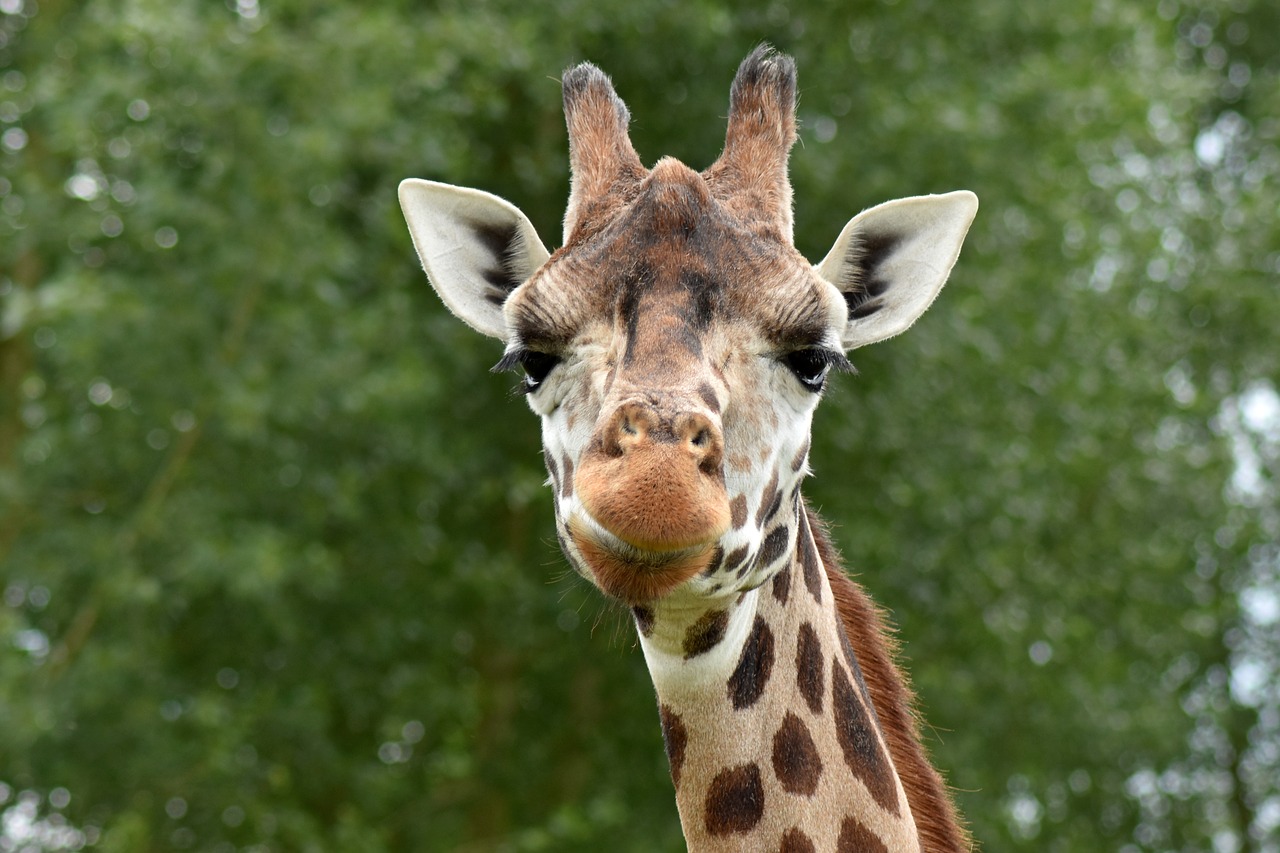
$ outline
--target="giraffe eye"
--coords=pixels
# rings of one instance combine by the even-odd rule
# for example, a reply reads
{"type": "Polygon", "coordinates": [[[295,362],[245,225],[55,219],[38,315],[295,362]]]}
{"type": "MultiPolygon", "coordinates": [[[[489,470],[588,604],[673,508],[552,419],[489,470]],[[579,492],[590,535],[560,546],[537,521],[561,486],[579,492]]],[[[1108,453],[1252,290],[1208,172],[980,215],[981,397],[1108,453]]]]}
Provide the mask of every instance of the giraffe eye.
{"type": "Polygon", "coordinates": [[[850,365],[842,354],[825,349],[807,348],[794,351],[785,356],[783,360],[788,368],[806,389],[815,392],[821,391],[831,368],[849,369],[850,365]]]}
{"type": "Polygon", "coordinates": [[[526,394],[533,393],[562,359],[558,356],[530,349],[516,348],[507,352],[497,364],[491,369],[495,372],[502,372],[514,369],[517,365],[521,367],[525,374],[523,381],[515,390],[526,394]]]}
{"type": "Polygon", "coordinates": [[[526,392],[532,392],[538,388],[554,368],[562,360],[557,356],[531,350],[525,350],[520,355],[519,362],[525,373],[524,385],[526,392]]]}

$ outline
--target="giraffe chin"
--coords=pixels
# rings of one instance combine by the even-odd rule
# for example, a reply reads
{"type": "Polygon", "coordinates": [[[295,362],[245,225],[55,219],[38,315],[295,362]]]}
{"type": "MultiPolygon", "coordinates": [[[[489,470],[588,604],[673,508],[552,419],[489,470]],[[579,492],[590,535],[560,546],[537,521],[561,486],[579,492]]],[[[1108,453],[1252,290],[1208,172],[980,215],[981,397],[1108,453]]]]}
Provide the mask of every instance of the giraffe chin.
{"type": "Polygon", "coordinates": [[[714,555],[715,540],[671,550],[652,550],[639,548],[626,542],[591,520],[576,514],[568,522],[570,537],[596,584],[605,594],[632,605],[653,601],[664,596],[709,567],[714,555]]]}

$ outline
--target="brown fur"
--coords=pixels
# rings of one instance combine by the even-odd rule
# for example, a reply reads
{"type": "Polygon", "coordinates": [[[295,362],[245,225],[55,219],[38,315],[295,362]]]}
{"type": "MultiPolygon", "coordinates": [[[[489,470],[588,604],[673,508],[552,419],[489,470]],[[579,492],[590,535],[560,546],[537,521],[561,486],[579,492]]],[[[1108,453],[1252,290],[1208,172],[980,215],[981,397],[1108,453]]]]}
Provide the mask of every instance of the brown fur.
{"type": "Polygon", "coordinates": [[[715,557],[716,549],[709,545],[660,554],[648,554],[639,559],[634,555],[621,555],[602,546],[572,519],[569,523],[571,539],[603,592],[628,604],[637,605],[649,603],[663,596],[706,569],[715,557]]]}
{"type": "Polygon", "coordinates": [[[901,780],[917,826],[923,851],[927,853],[956,853],[973,850],[972,839],[962,826],[941,776],[930,762],[921,741],[914,694],[905,675],[896,664],[897,644],[886,623],[885,613],[868,597],[864,590],[844,573],[839,556],[830,540],[822,520],[806,506],[810,527],[836,601],[839,615],[861,668],[897,772],[901,780]]]}
{"type": "Polygon", "coordinates": [[[742,62],[732,85],[725,148],[720,158],[703,174],[713,192],[724,198],[735,215],[761,232],[789,242],[792,228],[791,190],[787,169],[789,151],[796,139],[796,69],[792,59],[761,45],[742,62]]]}
{"type": "Polygon", "coordinates": [[[584,458],[574,483],[584,506],[594,519],[612,533],[636,548],[649,551],[671,551],[714,542],[729,528],[731,513],[722,478],[713,478],[699,471],[694,461],[669,444],[654,444],[638,449],[624,457],[611,458],[603,454],[593,454],[584,458]]]}
{"type": "Polygon", "coordinates": [[[607,75],[594,66],[583,64],[567,71],[562,78],[564,107],[568,131],[572,182],[569,203],[565,218],[565,242],[569,242],[583,219],[591,218],[602,205],[608,207],[616,202],[620,189],[634,186],[646,172],[630,142],[628,134],[629,112],[617,96],[607,75]]]}

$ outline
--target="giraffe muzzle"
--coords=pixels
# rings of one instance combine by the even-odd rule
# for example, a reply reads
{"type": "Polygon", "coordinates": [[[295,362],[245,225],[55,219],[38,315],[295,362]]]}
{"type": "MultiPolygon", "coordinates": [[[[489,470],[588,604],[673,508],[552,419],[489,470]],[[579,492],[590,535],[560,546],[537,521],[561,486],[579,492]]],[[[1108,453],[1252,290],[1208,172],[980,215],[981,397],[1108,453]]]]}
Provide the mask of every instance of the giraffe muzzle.
{"type": "Polygon", "coordinates": [[[646,402],[630,402],[620,405],[602,421],[592,445],[585,454],[575,475],[575,489],[589,518],[570,525],[574,541],[604,592],[631,601],[656,598],[703,570],[710,562],[715,544],[730,526],[730,509],[723,476],[723,440],[719,424],[705,413],[684,411],[666,415],[646,402]]]}

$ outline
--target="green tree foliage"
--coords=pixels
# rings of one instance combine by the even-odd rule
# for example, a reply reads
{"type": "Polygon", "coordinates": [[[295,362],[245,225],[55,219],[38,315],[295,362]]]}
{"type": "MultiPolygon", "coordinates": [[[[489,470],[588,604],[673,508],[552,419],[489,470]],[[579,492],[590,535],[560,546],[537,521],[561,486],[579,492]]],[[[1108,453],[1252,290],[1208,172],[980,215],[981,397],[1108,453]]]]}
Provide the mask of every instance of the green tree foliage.
{"type": "Polygon", "coordinates": [[[796,56],[801,71],[801,144],[792,155],[800,249],[816,259],[857,209],[897,196],[969,187],[984,205],[951,284],[907,337],[854,354],[862,376],[840,381],[817,418],[811,498],[831,520],[852,569],[893,614],[930,724],[930,746],[987,850],[1280,850],[1280,687],[1278,546],[1280,255],[1280,6],[1258,0],[1093,3],[795,1],[745,9],[712,0],[378,3],[0,0],[0,812],[0,849],[203,850],[679,850],[681,842],[648,679],[625,617],[568,572],[555,550],[534,420],[486,369],[499,352],[446,315],[423,280],[394,199],[397,180],[414,175],[480,187],[517,201],[553,246],[568,184],[557,74],[582,58],[604,65],[633,110],[635,144],[648,163],[667,152],[702,168],[718,154],[732,69],[762,39],[796,56]]]}

